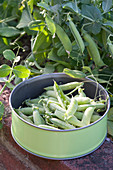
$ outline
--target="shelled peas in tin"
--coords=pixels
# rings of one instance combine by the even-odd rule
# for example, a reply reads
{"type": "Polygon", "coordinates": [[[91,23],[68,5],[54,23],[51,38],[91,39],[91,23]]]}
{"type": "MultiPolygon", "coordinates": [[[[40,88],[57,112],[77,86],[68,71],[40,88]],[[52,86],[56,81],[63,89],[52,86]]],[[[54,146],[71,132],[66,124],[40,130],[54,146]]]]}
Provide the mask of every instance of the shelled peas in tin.
{"type": "Polygon", "coordinates": [[[24,101],[22,106],[15,110],[19,115],[22,118],[28,122],[42,128],[49,129],[60,130],[73,129],[83,127],[88,125],[98,120],[101,116],[99,113],[105,109],[107,101],[100,98],[97,101],[86,96],[86,95],[83,88],[84,82],[71,82],[60,85],[59,86],[55,80],[53,84],[55,85],[44,88],[45,91],[38,97],[34,99],[28,99],[24,101]],[[74,93],[76,90],[77,94],[74,93]]]}

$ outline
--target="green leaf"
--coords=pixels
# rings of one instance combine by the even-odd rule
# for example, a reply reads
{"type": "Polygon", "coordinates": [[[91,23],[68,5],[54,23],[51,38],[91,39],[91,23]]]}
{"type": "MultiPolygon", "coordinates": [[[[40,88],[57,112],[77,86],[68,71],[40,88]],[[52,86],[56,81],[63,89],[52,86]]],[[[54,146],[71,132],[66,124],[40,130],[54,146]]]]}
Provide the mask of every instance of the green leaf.
{"type": "Polygon", "coordinates": [[[15,86],[11,83],[7,82],[6,82],[7,87],[11,89],[12,91],[15,86]]]}
{"type": "Polygon", "coordinates": [[[31,12],[32,14],[33,10],[33,6],[34,0],[29,0],[28,3],[29,7],[30,5],[31,12]]]}
{"type": "Polygon", "coordinates": [[[28,27],[29,23],[31,22],[31,18],[27,9],[24,9],[22,13],[22,15],[18,25],[16,27],[20,29],[21,28],[28,27]]]}
{"type": "Polygon", "coordinates": [[[49,11],[51,11],[51,8],[50,7],[47,3],[43,2],[39,2],[41,3],[37,3],[37,7],[38,6],[45,9],[49,11]]]}
{"type": "Polygon", "coordinates": [[[48,55],[48,59],[59,63],[69,68],[70,66],[68,62],[67,64],[67,62],[62,60],[62,58],[57,56],[57,54],[56,50],[52,49],[49,53],[48,55]]]}
{"type": "Polygon", "coordinates": [[[80,10],[77,5],[77,4],[76,0],[75,2],[69,2],[63,5],[63,8],[71,10],[73,12],[80,13],[80,10]]]}
{"type": "Polygon", "coordinates": [[[17,77],[21,78],[25,78],[29,77],[30,73],[30,70],[25,67],[26,66],[19,65],[17,66],[15,66],[13,70],[13,72],[17,77]]]}
{"type": "Polygon", "coordinates": [[[113,136],[113,121],[109,121],[109,119],[107,122],[108,126],[107,124],[108,128],[108,134],[112,136],[113,136]]]}
{"type": "Polygon", "coordinates": [[[0,37],[0,54],[2,54],[4,50],[7,50],[5,49],[9,48],[9,46],[5,44],[3,37],[0,37]]]}
{"type": "Polygon", "coordinates": [[[13,51],[9,49],[7,51],[6,49],[3,53],[4,57],[8,60],[13,60],[15,57],[15,55],[13,51]]]}
{"type": "Polygon", "coordinates": [[[14,27],[8,26],[10,27],[1,27],[0,30],[0,36],[11,37],[13,37],[21,33],[19,30],[14,27]]]}
{"type": "Polygon", "coordinates": [[[56,27],[54,22],[50,16],[48,14],[45,19],[45,20],[47,24],[48,29],[49,29],[52,34],[53,35],[54,35],[56,31],[56,27]]]}
{"type": "Polygon", "coordinates": [[[4,104],[0,101],[0,120],[1,122],[5,109],[4,108],[4,104]]]}
{"type": "Polygon", "coordinates": [[[105,26],[109,26],[113,28],[113,21],[106,20],[108,21],[102,24],[105,26]]]}
{"type": "Polygon", "coordinates": [[[86,70],[90,73],[92,74],[91,68],[87,66],[83,66],[82,68],[86,70]]]}
{"type": "Polygon", "coordinates": [[[107,117],[108,120],[113,121],[113,107],[111,107],[108,112],[107,117]]]}
{"type": "Polygon", "coordinates": [[[55,67],[52,65],[54,64],[46,63],[44,70],[45,75],[46,74],[49,73],[53,73],[55,71],[55,67]]]}
{"type": "Polygon", "coordinates": [[[0,122],[0,129],[2,129],[3,125],[1,121],[0,122]]]}
{"type": "Polygon", "coordinates": [[[0,77],[0,82],[6,82],[7,80],[7,78],[5,77],[1,78],[0,77]]]}
{"type": "Polygon", "coordinates": [[[90,22],[90,24],[86,26],[85,27],[85,28],[87,31],[92,33],[96,35],[96,34],[100,33],[101,29],[101,25],[102,27],[101,23],[94,21],[96,22],[90,22]]]}
{"type": "Polygon", "coordinates": [[[97,7],[92,5],[93,6],[89,5],[83,5],[81,13],[82,13],[83,17],[87,16],[86,17],[88,20],[88,18],[91,19],[93,21],[95,21],[102,20],[102,16],[101,12],[97,7]]]}
{"type": "Polygon", "coordinates": [[[104,12],[105,13],[109,11],[112,6],[112,0],[103,0],[102,4],[102,8],[104,12]]]}
{"type": "Polygon", "coordinates": [[[5,64],[4,64],[0,66],[0,77],[5,77],[9,75],[11,70],[11,67],[5,64]]]}

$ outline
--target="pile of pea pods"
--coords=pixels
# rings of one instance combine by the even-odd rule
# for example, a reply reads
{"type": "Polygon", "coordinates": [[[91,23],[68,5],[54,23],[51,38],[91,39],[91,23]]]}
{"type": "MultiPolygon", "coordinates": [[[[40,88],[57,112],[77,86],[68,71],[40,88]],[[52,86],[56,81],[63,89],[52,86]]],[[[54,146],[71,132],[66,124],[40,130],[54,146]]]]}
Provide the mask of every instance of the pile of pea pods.
{"type": "Polygon", "coordinates": [[[22,106],[15,110],[20,117],[24,119],[24,120],[41,128],[49,129],[60,130],[74,129],[86,126],[98,120],[101,116],[99,113],[105,110],[107,101],[100,98],[99,100],[92,99],[86,96],[86,95],[83,88],[84,82],[71,82],[60,85],[59,86],[55,80],[54,79],[54,84],[53,86],[49,86],[44,88],[44,92],[41,95],[34,99],[28,99],[23,102],[22,106]]]}

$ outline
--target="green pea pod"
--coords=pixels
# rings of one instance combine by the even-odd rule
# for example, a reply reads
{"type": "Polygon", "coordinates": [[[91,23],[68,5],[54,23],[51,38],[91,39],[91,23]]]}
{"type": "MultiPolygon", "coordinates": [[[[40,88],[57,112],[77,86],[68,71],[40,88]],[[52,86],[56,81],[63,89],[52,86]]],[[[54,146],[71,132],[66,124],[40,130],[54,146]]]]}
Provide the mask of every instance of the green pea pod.
{"type": "MultiPolygon", "coordinates": [[[[90,119],[91,123],[92,123],[99,119],[101,116],[97,115],[92,114],[94,115],[91,116],[91,121],[90,119]]],[[[79,118],[77,119],[82,120],[83,114],[85,113],[81,112],[77,112],[73,115],[77,117],[75,118],[79,118]]]]}
{"type": "Polygon", "coordinates": [[[57,127],[63,129],[75,129],[75,126],[71,125],[68,123],[56,118],[50,118],[50,121],[57,127]]]}
{"type": "Polygon", "coordinates": [[[83,53],[85,48],[85,46],[81,36],[75,25],[72,21],[70,17],[69,18],[69,26],[72,33],[74,37],[76,42],[77,42],[77,44],[80,49],[81,53],[83,53]]]}
{"type": "Polygon", "coordinates": [[[103,103],[97,103],[91,102],[93,103],[89,104],[78,105],[77,111],[81,111],[79,112],[84,111],[89,107],[95,107],[97,109],[101,109],[105,108],[105,104],[103,103]]]}
{"type": "Polygon", "coordinates": [[[33,43],[32,49],[33,53],[36,53],[37,51],[43,44],[46,40],[46,35],[42,32],[39,34],[38,32],[33,43]]]}
{"type": "Polygon", "coordinates": [[[86,74],[81,71],[77,70],[71,70],[67,68],[64,68],[63,72],[71,77],[76,78],[85,78],[86,76],[86,74]]]}
{"type": "Polygon", "coordinates": [[[85,89],[79,88],[78,91],[79,97],[86,97],[86,94],[82,91],[85,89]]]}
{"type": "Polygon", "coordinates": [[[55,111],[56,109],[62,111],[62,112],[66,112],[66,109],[62,108],[62,107],[55,103],[49,103],[48,106],[50,110],[55,111]]]}
{"type": "Polygon", "coordinates": [[[33,113],[33,108],[31,107],[23,107],[25,108],[21,108],[17,109],[17,110],[26,115],[32,115],[33,113]]]}
{"type": "Polygon", "coordinates": [[[62,90],[58,84],[57,85],[56,81],[54,81],[54,90],[57,98],[59,102],[62,107],[62,108],[66,109],[66,104],[69,102],[67,98],[64,94],[62,90]]]}
{"type": "Polygon", "coordinates": [[[61,130],[57,128],[49,125],[38,125],[38,127],[46,129],[57,130],[61,130]]]}
{"type": "Polygon", "coordinates": [[[76,97],[75,95],[75,99],[77,100],[78,105],[85,104],[89,104],[91,100],[89,97],[82,97],[80,96],[76,97]]]}
{"type": "Polygon", "coordinates": [[[100,56],[99,49],[98,51],[97,45],[90,35],[84,31],[83,30],[83,35],[84,39],[88,44],[87,49],[90,56],[93,60],[95,64],[95,65],[100,67],[105,65],[100,56]]]}
{"type": "Polygon", "coordinates": [[[20,117],[21,117],[28,122],[33,124],[33,122],[29,117],[25,115],[21,112],[19,111],[18,113],[20,117]]]}
{"type": "MultiPolygon", "coordinates": [[[[68,82],[70,83],[66,83],[58,86],[63,90],[63,91],[75,89],[77,86],[83,86],[84,83],[82,82],[68,82]]],[[[46,90],[53,90],[54,86],[49,86],[47,87],[43,88],[46,90]]]]}
{"type": "Polygon", "coordinates": [[[107,50],[107,33],[103,28],[102,33],[102,41],[105,49],[107,50]]]}
{"type": "Polygon", "coordinates": [[[54,22],[52,18],[48,15],[47,15],[45,19],[45,20],[47,24],[48,29],[49,29],[52,34],[53,35],[54,35],[56,31],[56,27],[54,22]]]}
{"type": "Polygon", "coordinates": [[[44,121],[42,121],[42,117],[40,115],[39,111],[36,109],[34,109],[33,112],[33,120],[35,125],[45,124],[44,123],[44,121]]]}
{"type": "Polygon", "coordinates": [[[112,56],[113,56],[113,45],[111,39],[110,41],[110,37],[113,35],[109,35],[107,41],[107,45],[108,43],[109,50],[112,56]]]}
{"type": "Polygon", "coordinates": [[[85,125],[89,125],[91,120],[91,118],[93,114],[95,107],[88,107],[85,111],[83,115],[82,121],[85,125]]]}
{"type": "Polygon", "coordinates": [[[67,119],[71,116],[74,115],[74,114],[76,111],[78,107],[78,105],[77,100],[73,97],[72,96],[71,101],[69,105],[67,110],[66,111],[65,115],[65,119],[67,119]]]}
{"type": "Polygon", "coordinates": [[[58,37],[63,45],[67,53],[70,53],[72,50],[72,44],[68,36],[62,28],[57,24],[56,25],[56,33],[58,37]]]}

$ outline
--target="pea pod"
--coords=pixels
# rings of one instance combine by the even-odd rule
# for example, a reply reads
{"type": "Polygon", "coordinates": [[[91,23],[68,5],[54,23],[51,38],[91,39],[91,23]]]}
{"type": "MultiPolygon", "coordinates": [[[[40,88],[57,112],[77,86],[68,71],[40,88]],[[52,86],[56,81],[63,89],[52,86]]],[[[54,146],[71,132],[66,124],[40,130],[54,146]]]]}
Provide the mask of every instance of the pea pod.
{"type": "Polygon", "coordinates": [[[47,24],[48,28],[52,34],[53,36],[55,34],[56,30],[55,24],[52,18],[48,15],[47,15],[45,19],[45,20],[47,24]]]}
{"type": "Polygon", "coordinates": [[[59,87],[61,86],[57,86],[59,85],[55,82],[57,81],[54,81],[54,90],[57,98],[59,102],[62,107],[62,108],[66,109],[66,103],[68,103],[68,101],[63,92],[61,88],[59,87]]]}
{"type": "Polygon", "coordinates": [[[42,117],[41,117],[39,112],[38,109],[34,109],[33,112],[33,120],[35,125],[45,124],[44,123],[44,121],[42,117]]]}
{"type": "Polygon", "coordinates": [[[102,33],[102,41],[105,49],[107,50],[107,33],[103,28],[102,33]]]}
{"type": "Polygon", "coordinates": [[[111,34],[108,36],[107,43],[109,47],[109,50],[112,56],[113,56],[113,45],[111,39],[110,41],[110,37],[113,36],[111,34]]]}
{"type": "MultiPolygon", "coordinates": [[[[100,118],[101,116],[93,114],[91,117],[91,121],[90,119],[91,123],[94,122],[100,118]]],[[[74,115],[80,120],[82,120],[83,114],[85,113],[81,112],[76,112],[74,115]]]]}
{"type": "Polygon", "coordinates": [[[38,125],[38,127],[46,129],[57,130],[61,130],[57,128],[49,125],[44,125],[40,124],[42,125],[38,125]]]}
{"type": "Polygon", "coordinates": [[[70,124],[63,121],[59,119],[55,118],[50,118],[50,120],[55,126],[60,128],[63,129],[75,129],[75,126],[71,125],[70,124]]]}
{"type": "Polygon", "coordinates": [[[78,46],[79,46],[81,53],[83,53],[85,48],[85,46],[81,36],[75,25],[69,16],[69,26],[72,33],[75,39],[75,41],[76,41],[78,46]]]}
{"type": "Polygon", "coordinates": [[[33,108],[31,107],[25,107],[23,108],[19,108],[18,111],[19,111],[26,115],[32,115],[33,111],[33,108]]]}
{"type": "Polygon", "coordinates": [[[42,32],[39,34],[38,32],[33,43],[33,45],[32,49],[33,53],[37,53],[35,52],[41,47],[39,46],[43,46],[41,45],[46,41],[46,37],[44,33],[42,32]]]}
{"type": "Polygon", "coordinates": [[[67,68],[66,67],[63,71],[63,72],[71,77],[76,78],[85,78],[86,76],[86,74],[81,71],[77,70],[71,70],[67,68]]]}
{"type": "MultiPolygon", "coordinates": [[[[82,82],[68,82],[70,83],[66,83],[58,86],[63,90],[63,91],[75,89],[77,86],[83,86],[84,83],[82,82]]],[[[46,90],[53,90],[54,87],[53,86],[49,86],[44,88],[46,90]]]]}
{"type": "Polygon", "coordinates": [[[98,51],[97,45],[90,35],[84,31],[83,30],[83,35],[84,39],[88,44],[87,49],[91,58],[92,58],[95,64],[95,65],[100,67],[105,65],[100,56],[99,49],[98,51]]]}
{"type": "Polygon", "coordinates": [[[33,124],[33,121],[27,116],[20,112],[18,112],[19,116],[21,117],[28,122],[33,124]]]}
{"type": "MultiPolygon", "coordinates": [[[[67,122],[75,126],[79,126],[80,127],[84,126],[84,123],[79,120],[73,115],[71,116],[67,119],[67,122]]],[[[58,110],[56,110],[54,114],[60,119],[62,120],[66,119],[63,117],[65,117],[64,113],[58,110]]]]}
{"type": "Polygon", "coordinates": [[[88,107],[85,111],[83,115],[82,121],[85,125],[89,125],[91,120],[92,115],[94,111],[95,107],[88,107]]]}
{"type": "Polygon", "coordinates": [[[72,50],[72,44],[68,36],[63,29],[64,28],[61,28],[57,23],[56,25],[56,33],[64,47],[67,53],[71,52],[72,50]]]}
{"type": "Polygon", "coordinates": [[[66,109],[65,117],[67,120],[70,116],[74,115],[74,114],[76,111],[78,107],[78,105],[77,100],[73,97],[72,96],[71,101],[69,105],[67,111],[66,109]]]}

